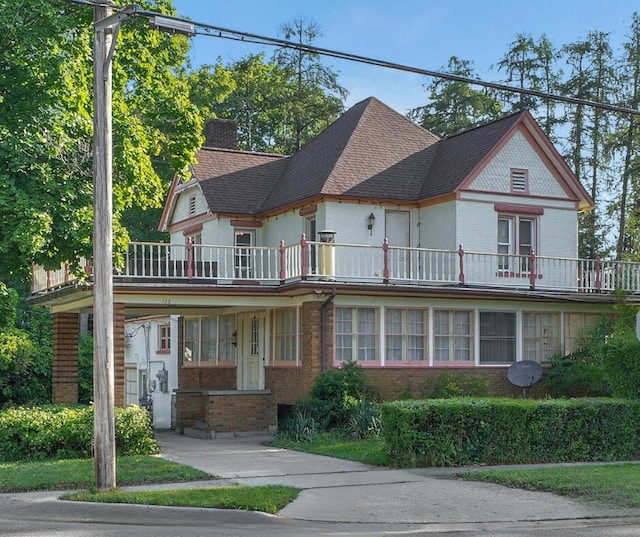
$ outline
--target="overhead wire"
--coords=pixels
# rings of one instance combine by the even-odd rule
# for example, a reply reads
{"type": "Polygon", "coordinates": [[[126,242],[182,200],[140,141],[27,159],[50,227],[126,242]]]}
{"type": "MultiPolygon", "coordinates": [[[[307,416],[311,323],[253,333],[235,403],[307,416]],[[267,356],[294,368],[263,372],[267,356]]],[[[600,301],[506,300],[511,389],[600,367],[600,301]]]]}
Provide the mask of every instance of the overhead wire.
{"type": "MultiPolygon", "coordinates": [[[[564,95],[556,94],[528,88],[520,88],[499,83],[448,73],[425,69],[351,53],[316,46],[308,44],[297,43],[282,39],[225,28],[180,17],[163,14],[138,8],[134,15],[148,18],[159,16],[179,22],[188,23],[202,30],[196,31],[196,35],[200,35],[239,41],[248,43],[293,49],[308,53],[405,72],[476,86],[480,86],[499,91],[522,94],[544,99],[576,105],[580,105],[630,115],[640,115],[640,111],[629,107],[564,95]]],[[[106,2],[82,0],[64,0],[68,3],[94,7],[98,5],[105,5],[106,2]]]]}

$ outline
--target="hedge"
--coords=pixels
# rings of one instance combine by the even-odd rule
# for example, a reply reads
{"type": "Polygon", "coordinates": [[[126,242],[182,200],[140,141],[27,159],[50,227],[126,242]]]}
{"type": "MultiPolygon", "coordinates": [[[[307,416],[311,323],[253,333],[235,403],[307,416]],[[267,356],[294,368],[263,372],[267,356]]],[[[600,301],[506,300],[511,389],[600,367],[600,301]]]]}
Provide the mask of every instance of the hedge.
{"type": "Polygon", "coordinates": [[[381,408],[382,436],[394,464],[404,467],[416,467],[585,461],[635,460],[639,456],[640,402],[614,399],[544,400],[490,399],[464,399],[405,401],[385,403],[381,408]]]}
{"type": "MultiPolygon", "coordinates": [[[[93,406],[83,406],[47,405],[38,407],[23,407],[11,408],[0,412],[0,462],[40,460],[45,459],[62,459],[93,457],[93,406]]],[[[136,406],[125,408],[115,408],[115,419],[116,451],[118,455],[129,455],[152,454],[158,452],[158,443],[154,440],[150,419],[144,410],[136,406]]]]}

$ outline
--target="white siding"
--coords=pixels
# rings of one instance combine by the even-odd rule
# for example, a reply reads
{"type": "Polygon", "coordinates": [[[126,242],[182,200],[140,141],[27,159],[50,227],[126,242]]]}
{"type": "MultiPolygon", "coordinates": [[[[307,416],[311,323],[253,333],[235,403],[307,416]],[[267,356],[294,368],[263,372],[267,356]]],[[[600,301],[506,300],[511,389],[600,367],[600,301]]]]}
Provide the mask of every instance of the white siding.
{"type": "Polygon", "coordinates": [[[423,248],[452,250],[458,247],[456,232],[458,225],[456,218],[456,201],[452,201],[420,209],[420,246],[423,248]]]}
{"type": "Polygon", "coordinates": [[[208,206],[200,188],[198,184],[192,188],[187,189],[179,195],[176,201],[175,207],[171,222],[172,224],[186,220],[192,216],[189,214],[190,198],[194,196],[196,197],[196,201],[195,214],[197,215],[206,213],[208,210],[208,206]]]}
{"type": "Polygon", "coordinates": [[[458,224],[457,228],[456,241],[457,244],[462,244],[465,250],[476,252],[485,252],[492,253],[497,251],[497,230],[498,214],[495,210],[493,204],[479,202],[458,200],[456,203],[456,219],[458,224]]]}
{"type": "Polygon", "coordinates": [[[178,355],[177,351],[178,339],[178,316],[173,316],[140,319],[126,322],[125,329],[126,338],[125,349],[125,366],[135,366],[137,371],[138,387],[138,397],[142,397],[142,391],[140,385],[140,374],[146,372],[150,381],[155,381],[156,389],[150,393],[153,403],[153,427],[159,429],[169,429],[171,425],[172,392],[178,387],[178,355]],[[171,348],[169,353],[158,354],[159,339],[158,326],[170,323],[171,337],[171,348]],[[163,369],[163,364],[168,373],[168,385],[166,391],[161,391],[157,377],[157,373],[163,369]]]}
{"type": "Polygon", "coordinates": [[[527,170],[529,175],[529,194],[539,196],[567,198],[567,195],[544,162],[531,146],[524,135],[517,130],[513,136],[471,183],[468,188],[474,190],[481,190],[506,193],[510,193],[510,170],[514,168],[527,170]]]}

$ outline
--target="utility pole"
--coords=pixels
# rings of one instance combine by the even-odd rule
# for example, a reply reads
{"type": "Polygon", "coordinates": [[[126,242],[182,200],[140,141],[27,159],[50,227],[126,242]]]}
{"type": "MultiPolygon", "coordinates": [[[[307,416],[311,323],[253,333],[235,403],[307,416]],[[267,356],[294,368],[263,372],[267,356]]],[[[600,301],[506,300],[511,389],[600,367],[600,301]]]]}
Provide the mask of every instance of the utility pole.
{"type": "MultiPolygon", "coordinates": [[[[109,27],[94,27],[94,97],[93,126],[94,130],[93,167],[94,195],[94,226],[93,235],[94,283],[94,349],[93,379],[94,385],[94,468],[97,491],[116,488],[114,365],[113,309],[112,168],[112,79],[113,29],[109,27]]],[[[102,0],[94,9],[94,24],[112,15],[113,0],[102,0]]]]}

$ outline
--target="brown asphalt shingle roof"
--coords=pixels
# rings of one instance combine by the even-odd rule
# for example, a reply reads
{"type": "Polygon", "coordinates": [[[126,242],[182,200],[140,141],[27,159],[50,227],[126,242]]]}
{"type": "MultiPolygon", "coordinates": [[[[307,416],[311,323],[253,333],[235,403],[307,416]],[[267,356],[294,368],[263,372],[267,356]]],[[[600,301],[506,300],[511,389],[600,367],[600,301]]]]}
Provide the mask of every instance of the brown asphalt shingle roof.
{"type": "Polygon", "coordinates": [[[375,98],[371,97],[356,104],[319,135],[290,157],[208,148],[200,149],[193,169],[212,212],[244,214],[257,214],[325,195],[375,200],[404,201],[417,201],[453,192],[491,151],[522,114],[516,114],[457,135],[442,139],[415,124],[375,98]]]}

